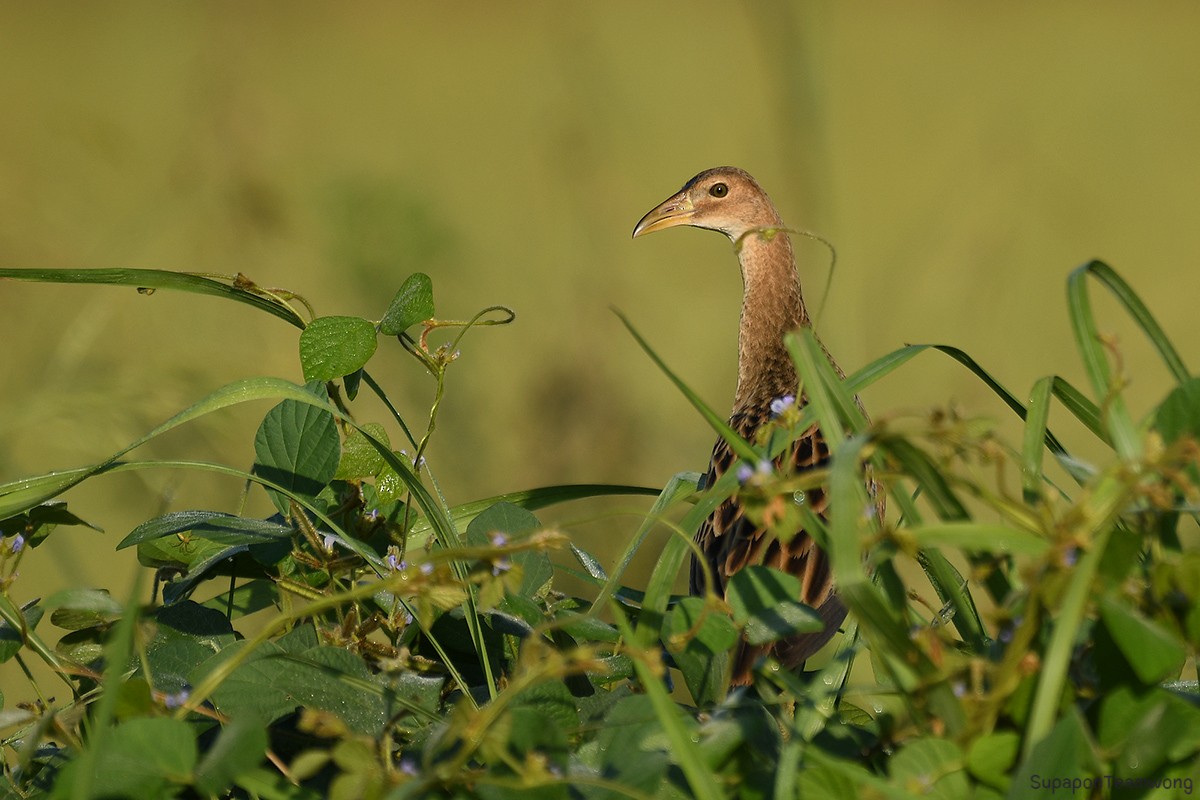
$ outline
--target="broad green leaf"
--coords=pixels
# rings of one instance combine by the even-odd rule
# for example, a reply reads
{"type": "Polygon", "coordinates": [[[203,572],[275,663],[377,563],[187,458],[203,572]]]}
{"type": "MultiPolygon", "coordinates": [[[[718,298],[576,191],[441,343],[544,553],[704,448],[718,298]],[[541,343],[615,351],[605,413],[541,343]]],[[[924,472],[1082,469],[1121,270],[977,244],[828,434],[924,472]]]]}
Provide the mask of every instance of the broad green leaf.
{"type": "MultiPolygon", "coordinates": [[[[499,541],[516,542],[541,528],[540,520],[528,511],[513,504],[501,502],[495,504],[475,518],[468,527],[466,533],[467,543],[473,546],[493,546],[493,537],[500,533],[499,541]]],[[[553,577],[553,567],[548,555],[543,552],[526,552],[512,554],[511,561],[522,568],[521,584],[518,593],[526,598],[534,598],[553,577]]]]}
{"type": "Polygon", "coordinates": [[[367,439],[367,433],[390,447],[390,442],[385,428],[380,423],[367,423],[362,426],[362,431],[354,430],[346,437],[335,477],[341,480],[351,480],[377,476],[385,467],[385,462],[373,445],[367,439]]]}
{"type": "Polygon", "coordinates": [[[796,599],[801,595],[800,580],[794,576],[769,567],[755,565],[742,569],[730,577],[726,590],[726,597],[733,611],[735,620],[744,625],[745,638],[751,645],[761,645],[798,634],[821,631],[825,624],[816,612],[796,599]]]}
{"type": "MultiPolygon", "coordinates": [[[[313,499],[333,480],[340,458],[340,441],[333,416],[328,410],[286,399],[267,413],[255,437],[256,462],[254,473],[300,496],[313,499]]],[[[290,513],[290,500],[281,493],[268,489],[268,493],[280,513],[286,516],[290,513]]]]}
{"type": "MultiPolygon", "coordinates": [[[[147,644],[145,661],[157,690],[168,692],[178,692],[190,684],[190,674],[202,663],[224,648],[233,644],[236,638],[233,628],[223,614],[218,611],[200,606],[190,601],[184,601],[161,608],[154,613],[154,638],[147,644]]],[[[139,671],[142,665],[139,661],[136,665],[139,671]]]]}
{"type": "Polygon", "coordinates": [[[1101,620],[1142,683],[1149,685],[1178,675],[1188,653],[1182,642],[1160,624],[1143,616],[1119,601],[1107,596],[1100,603],[1101,620]]]}
{"type": "Polygon", "coordinates": [[[377,337],[373,324],[365,319],[346,316],[328,316],[315,319],[302,332],[299,342],[300,359],[305,381],[329,381],[358,371],[366,364],[377,348],[377,337]]]}
{"type": "Polygon", "coordinates": [[[55,593],[45,600],[44,607],[51,611],[51,621],[55,626],[68,630],[80,630],[110,623],[121,615],[123,608],[107,591],[98,589],[65,589],[55,593]]]}
{"type": "MultiPolygon", "coordinates": [[[[89,797],[119,797],[137,800],[158,800],[174,796],[190,782],[197,759],[196,736],[188,723],[174,719],[149,717],[129,719],[114,728],[88,748],[98,767],[89,779],[90,792],[78,796],[89,797]]],[[[67,786],[79,786],[80,773],[88,767],[83,759],[71,762],[59,780],[67,786]]]]}
{"type": "Polygon", "coordinates": [[[738,643],[738,631],[728,616],[709,607],[704,599],[697,597],[685,597],[677,603],[668,616],[664,631],[666,643],[696,704],[702,707],[710,706],[721,699],[726,689],[725,679],[732,648],[738,643]]]}
{"type": "Polygon", "coordinates": [[[1020,750],[1020,733],[1009,730],[1001,730],[986,734],[973,741],[967,755],[967,768],[976,779],[998,790],[1007,790],[1011,782],[1011,774],[1020,750]]]}
{"type": "Polygon", "coordinates": [[[435,314],[431,280],[427,274],[417,272],[407,278],[393,299],[380,324],[380,333],[390,336],[398,335],[417,323],[433,318],[435,314]]]}
{"type": "Polygon", "coordinates": [[[656,797],[670,766],[671,761],[667,743],[660,738],[661,727],[656,723],[656,708],[647,696],[638,694],[620,699],[611,708],[602,721],[596,721],[600,731],[597,737],[599,769],[601,773],[629,788],[641,792],[644,797],[656,797]]]}
{"type": "Polygon", "coordinates": [[[1192,378],[1178,386],[1163,400],[1156,410],[1154,424],[1156,428],[1168,444],[1177,441],[1185,435],[1200,440],[1200,378],[1192,378]]]}
{"type": "Polygon", "coordinates": [[[970,787],[964,767],[962,753],[954,743],[943,739],[921,738],[906,744],[889,760],[889,771],[893,783],[902,788],[919,791],[921,796],[943,800],[959,800],[970,795],[970,787]]]}
{"type": "Polygon", "coordinates": [[[215,741],[204,755],[196,769],[195,782],[197,791],[205,795],[216,795],[227,789],[238,776],[254,768],[264,760],[268,741],[267,732],[261,723],[251,718],[233,720],[223,726],[215,741]]]}
{"type": "MultiPolygon", "coordinates": [[[[263,721],[271,721],[301,706],[330,712],[338,716],[354,732],[377,736],[387,719],[389,712],[381,686],[375,682],[362,658],[346,649],[330,646],[319,646],[295,655],[287,653],[273,642],[265,642],[228,676],[211,695],[218,709],[232,717],[246,714],[263,721]]],[[[226,648],[193,671],[191,683],[197,685],[227,658],[234,655],[245,643],[241,642],[226,648]]]]}
{"type": "Polygon", "coordinates": [[[560,680],[546,680],[523,690],[510,699],[512,705],[534,711],[544,723],[552,721],[563,732],[574,731],[578,726],[580,721],[575,700],[567,686],[560,680]]]}
{"type": "Polygon", "coordinates": [[[1021,762],[1011,785],[1010,797],[1030,797],[1050,793],[1050,781],[1056,777],[1082,779],[1100,774],[1101,767],[1087,724],[1076,707],[1071,706],[1051,729],[1049,734],[1039,741],[1021,762]]]}

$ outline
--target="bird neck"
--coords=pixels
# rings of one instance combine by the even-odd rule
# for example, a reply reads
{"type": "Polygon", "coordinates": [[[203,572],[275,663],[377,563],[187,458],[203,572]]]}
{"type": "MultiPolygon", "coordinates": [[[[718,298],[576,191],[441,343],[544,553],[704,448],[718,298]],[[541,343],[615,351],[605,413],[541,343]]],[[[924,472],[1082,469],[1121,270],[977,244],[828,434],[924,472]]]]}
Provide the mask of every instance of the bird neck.
{"type": "Polygon", "coordinates": [[[783,341],[786,333],[811,324],[803,299],[790,238],[785,232],[752,233],[742,236],[739,257],[744,287],[739,337],[739,372],[734,409],[762,407],[773,399],[797,391],[797,377],[794,365],[783,341]]]}

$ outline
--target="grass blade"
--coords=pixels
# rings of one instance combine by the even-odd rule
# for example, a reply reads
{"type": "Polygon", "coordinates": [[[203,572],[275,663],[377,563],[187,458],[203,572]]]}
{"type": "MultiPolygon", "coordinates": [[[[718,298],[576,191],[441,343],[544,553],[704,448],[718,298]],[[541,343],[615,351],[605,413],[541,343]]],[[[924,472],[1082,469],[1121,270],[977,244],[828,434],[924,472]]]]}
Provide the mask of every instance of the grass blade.
{"type": "Polygon", "coordinates": [[[1111,371],[1104,342],[1097,329],[1086,284],[1086,278],[1095,262],[1073,270],[1068,279],[1068,305],[1073,333],[1086,371],[1096,396],[1100,398],[1104,428],[1112,440],[1114,449],[1121,458],[1128,461],[1137,457],[1140,447],[1136,431],[1130,414],[1111,371]]]}
{"type": "Polygon", "coordinates": [[[638,344],[659,368],[672,382],[692,405],[697,409],[709,424],[730,446],[737,456],[756,464],[762,457],[757,450],[744,440],[727,424],[726,420],[715,412],[685,383],[670,369],[637,331],[629,320],[620,311],[614,311],[638,344]]]}
{"type": "Polygon", "coordinates": [[[219,297],[246,304],[277,317],[299,328],[304,328],[304,322],[287,306],[265,295],[239,288],[231,284],[197,274],[151,269],[9,269],[0,269],[0,279],[12,279],[30,282],[127,286],[139,289],[165,289],[219,297]]]}

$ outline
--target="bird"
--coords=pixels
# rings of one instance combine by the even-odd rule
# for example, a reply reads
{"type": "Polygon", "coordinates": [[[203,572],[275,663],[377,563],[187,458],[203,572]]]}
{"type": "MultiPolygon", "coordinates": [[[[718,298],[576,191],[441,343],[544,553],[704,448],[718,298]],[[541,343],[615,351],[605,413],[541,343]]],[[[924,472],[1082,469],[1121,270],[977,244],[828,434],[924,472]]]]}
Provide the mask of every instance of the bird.
{"type": "MultiPolygon", "coordinates": [[[[744,284],[739,330],[737,383],[729,424],[744,440],[753,441],[757,430],[772,418],[772,405],[791,399],[800,406],[807,400],[799,391],[797,371],[784,342],[785,333],[812,326],[802,291],[789,232],[769,196],[747,172],[735,167],[719,167],[700,172],[673,195],[646,213],[633,229],[633,238],[680,225],[722,232],[734,243],[744,284]]],[[[835,589],[828,557],[809,534],[801,530],[785,544],[749,519],[735,495],[723,501],[700,526],[694,539],[711,575],[717,595],[725,594],[730,577],[752,564],[772,566],[799,578],[801,590],[798,600],[816,610],[824,624],[823,631],[795,635],[770,644],[753,646],[742,640],[732,661],[731,686],[749,685],[755,663],[764,655],[774,655],[787,669],[796,670],[832,638],[848,612],[835,589]]],[[[774,465],[796,473],[824,466],[830,457],[829,446],[815,425],[804,432],[774,465]]],[[[717,438],[703,486],[710,486],[736,463],[736,455],[723,438],[717,438]]],[[[707,582],[703,562],[693,553],[689,584],[691,595],[705,595],[707,582]]],[[[822,518],[827,510],[827,497],[820,488],[805,492],[805,502],[822,518]]],[[[829,357],[839,378],[845,375],[829,357]]]]}

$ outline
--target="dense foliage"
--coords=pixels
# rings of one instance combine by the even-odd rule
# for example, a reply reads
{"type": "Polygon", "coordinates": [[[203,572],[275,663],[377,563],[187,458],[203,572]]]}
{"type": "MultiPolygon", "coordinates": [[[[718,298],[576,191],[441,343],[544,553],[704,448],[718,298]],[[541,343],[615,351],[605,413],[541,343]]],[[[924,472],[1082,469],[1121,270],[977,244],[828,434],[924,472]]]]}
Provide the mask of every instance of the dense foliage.
{"type": "Polygon", "coordinates": [[[1195,546],[1200,387],[1135,294],[1109,267],[1095,261],[1073,272],[1068,283],[1071,319],[1093,396],[1055,375],[1039,380],[1023,403],[960,350],[912,345],[886,355],[841,382],[809,333],[789,339],[810,406],[786,406],[758,441],[742,442],[660,362],[662,368],[748,465],[699,492],[695,473],[680,473],[662,492],[615,486],[557,486],[449,507],[426,457],[448,370],[468,329],[513,318],[499,306],[457,323],[436,318],[429,277],[410,276],[378,322],[349,317],[304,318],[291,306],[296,298],[235,280],[153,271],[0,271],[0,277],[191,291],[242,301],[298,326],[303,385],[256,377],[223,387],[100,464],[0,485],[0,661],[30,674],[30,694],[0,709],[5,789],[12,797],[518,798],[785,797],[987,798],[1036,796],[1167,797],[1190,795],[1200,762],[1195,652],[1200,636],[1200,559],[1195,546]],[[181,466],[235,476],[267,493],[277,512],[264,520],[200,509],[172,512],[142,523],[119,543],[156,571],[155,588],[71,589],[19,607],[10,598],[20,564],[59,526],[87,524],[60,498],[72,486],[114,471],[181,466]],[[801,675],[762,662],[751,687],[728,692],[726,666],[739,636],[763,643],[813,625],[790,576],[762,567],[739,573],[725,598],[671,596],[697,523],[733,492],[782,537],[801,522],[826,542],[850,617],[833,658],[801,675]],[[1023,442],[1008,445],[985,422],[942,409],[920,418],[877,412],[868,424],[852,396],[925,350],[941,351],[977,374],[1024,423],[1023,442]],[[237,403],[276,400],[255,434],[256,463],[248,473],[226,465],[138,460],[130,453],[158,434],[237,403]],[[1144,420],[1135,422],[1122,397],[1119,352],[1097,329],[1087,290],[1092,279],[1111,291],[1148,337],[1179,385],[1144,420]],[[658,498],[615,562],[606,563],[539,522],[535,510],[579,498],[643,492],[658,498]],[[403,419],[361,422],[350,412],[361,389],[388,398],[364,368],[381,338],[398,344],[431,376],[433,400],[423,431],[403,419]],[[828,470],[787,476],[761,467],[815,422],[837,446],[828,470]],[[1046,428],[1054,400],[1110,453],[1105,463],[1086,464],[1046,428]],[[645,588],[625,585],[624,570],[658,524],[673,531],[645,588]],[[820,484],[831,495],[831,516],[821,521],[805,507],[804,492],[820,484]],[[868,472],[887,495],[889,515],[879,520],[864,488],[868,472]],[[66,686],[42,687],[26,665],[45,662],[66,686]]]}

